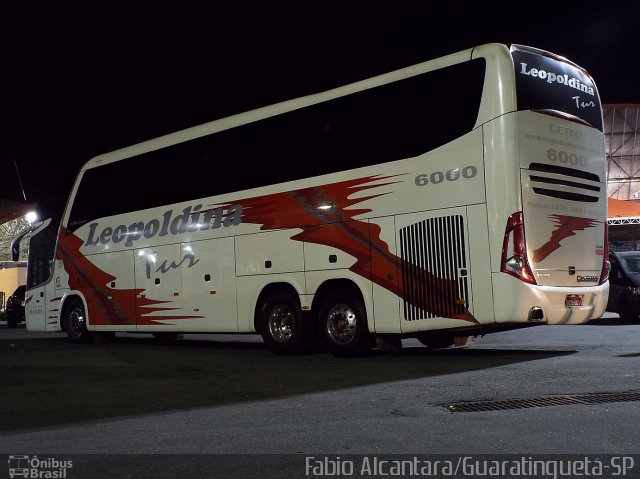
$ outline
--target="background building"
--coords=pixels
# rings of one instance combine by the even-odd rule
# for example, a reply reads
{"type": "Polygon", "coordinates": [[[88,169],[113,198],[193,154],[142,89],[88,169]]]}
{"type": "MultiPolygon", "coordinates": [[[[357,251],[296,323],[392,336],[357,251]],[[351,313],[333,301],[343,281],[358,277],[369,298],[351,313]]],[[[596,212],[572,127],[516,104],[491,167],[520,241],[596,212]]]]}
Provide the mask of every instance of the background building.
{"type": "Polygon", "coordinates": [[[606,154],[608,163],[608,197],[621,200],[640,200],[640,104],[615,104],[613,105],[604,105],[603,110],[606,154]]]}
{"type": "Polygon", "coordinates": [[[609,202],[608,206],[609,246],[612,251],[640,250],[640,104],[613,104],[603,106],[605,145],[608,169],[608,190],[609,202]]]}

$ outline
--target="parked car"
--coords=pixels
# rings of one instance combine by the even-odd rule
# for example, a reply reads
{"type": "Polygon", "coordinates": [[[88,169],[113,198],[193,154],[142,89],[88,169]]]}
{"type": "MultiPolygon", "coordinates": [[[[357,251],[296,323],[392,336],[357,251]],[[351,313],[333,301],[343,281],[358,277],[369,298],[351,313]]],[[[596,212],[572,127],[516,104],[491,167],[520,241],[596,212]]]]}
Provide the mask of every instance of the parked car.
{"type": "Polygon", "coordinates": [[[628,321],[637,321],[640,317],[640,251],[628,251],[624,252],[611,252],[609,256],[611,267],[609,278],[610,284],[609,298],[606,310],[618,313],[621,319],[628,321]]]}
{"type": "Polygon", "coordinates": [[[23,303],[25,298],[26,286],[22,285],[17,288],[12,295],[7,298],[5,311],[6,315],[7,325],[10,328],[15,328],[19,322],[23,322],[25,318],[24,304],[23,303]]]}

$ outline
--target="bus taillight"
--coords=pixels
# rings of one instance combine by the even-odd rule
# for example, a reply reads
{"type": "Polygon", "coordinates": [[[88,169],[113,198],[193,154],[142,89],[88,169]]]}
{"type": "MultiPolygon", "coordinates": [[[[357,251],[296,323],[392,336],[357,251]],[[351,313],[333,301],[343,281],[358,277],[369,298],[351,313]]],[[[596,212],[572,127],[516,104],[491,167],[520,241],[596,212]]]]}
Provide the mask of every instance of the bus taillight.
{"type": "Polygon", "coordinates": [[[506,226],[502,252],[501,271],[511,275],[527,283],[536,284],[535,280],[528,262],[522,210],[513,214],[509,218],[506,226]]]}

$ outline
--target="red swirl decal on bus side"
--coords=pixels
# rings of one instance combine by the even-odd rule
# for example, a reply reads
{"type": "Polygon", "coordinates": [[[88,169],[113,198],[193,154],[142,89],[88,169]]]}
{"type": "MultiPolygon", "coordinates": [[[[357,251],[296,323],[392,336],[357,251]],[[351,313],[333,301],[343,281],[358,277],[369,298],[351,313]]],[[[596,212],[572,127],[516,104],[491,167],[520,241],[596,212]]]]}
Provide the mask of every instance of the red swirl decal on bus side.
{"type": "Polygon", "coordinates": [[[540,262],[546,258],[560,247],[560,241],[576,234],[577,231],[581,231],[596,226],[600,221],[587,218],[562,215],[550,215],[552,222],[556,224],[556,228],[552,231],[551,238],[542,246],[533,252],[532,258],[533,262],[540,262]]]}
{"type": "Polygon", "coordinates": [[[73,234],[68,234],[65,228],[61,227],[59,237],[57,259],[64,259],[64,266],[69,276],[69,287],[82,293],[85,299],[90,315],[90,324],[95,325],[144,325],[161,324],[158,320],[174,320],[196,318],[202,318],[202,316],[146,316],[157,311],[173,311],[181,308],[157,307],[170,301],[160,301],[140,296],[144,289],[118,289],[110,287],[110,283],[116,280],[116,277],[103,271],[92,263],[88,258],[80,253],[80,249],[83,245],[83,240],[73,234]]]}
{"type": "MultiPolygon", "coordinates": [[[[351,271],[401,297],[405,288],[400,270],[412,271],[412,278],[419,278],[419,282],[408,286],[413,293],[417,289],[434,291],[431,295],[409,294],[410,298],[404,298],[414,306],[440,317],[448,317],[478,323],[466,308],[461,314],[451,314],[453,305],[458,312],[464,301],[457,296],[458,285],[456,280],[443,279],[393,254],[386,242],[381,239],[381,229],[379,225],[356,219],[357,216],[372,212],[367,208],[355,208],[359,204],[391,193],[360,194],[370,189],[393,185],[398,181],[383,182],[392,176],[371,176],[331,184],[235,201],[231,204],[242,203],[242,222],[260,225],[260,230],[299,229],[303,231],[292,236],[292,240],[334,247],[356,258],[351,271]]],[[[61,228],[58,252],[58,258],[63,260],[69,279],[69,288],[81,291],[86,298],[92,325],[142,325],[157,324],[163,320],[199,318],[204,316],[147,316],[155,312],[181,309],[161,306],[171,302],[143,297],[144,289],[118,289],[109,287],[116,278],[100,269],[79,252],[84,242],[78,237],[61,228]]],[[[216,208],[225,207],[229,205],[211,205],[216,208]]]]}
{"type": "Polygon", "coordinates": [[[381,239],[381,229],[379,225],[355,219],[356,216],[371,212],[373,210],[354,207],[368,200],[383,196],[390,193],[380,193],[367,196],[358,194],[367,190],[391,185],[399,182],[380,182],[393,176],[372,176],[327,185],[262,196],[233,202],[243,204],[242,223],[260,224],[262,230],[301,228],[302,232],[292,236],[293,240],[334,247],[356,258],[356,263],[351,267],[351,271],[377,284],[398,296],[403,297],[403,277],[398,274],[403,268],[414,271],[413,278],[420,278],[420,285],[415,285],[425,290],[429,288],[436,290],[429,300],[429,295],[412,295],[411,301],[421,301],[412,305],[441,317],[448,317],[478,323],[467,309],[461,314],[451,316],[451,309],[444,306],[453,300],[458,311],[462,300],[457,297],[458,286],[457,281],[437,277],[431,273],[398,257],[391,252],[387,243],[381,239]]]}

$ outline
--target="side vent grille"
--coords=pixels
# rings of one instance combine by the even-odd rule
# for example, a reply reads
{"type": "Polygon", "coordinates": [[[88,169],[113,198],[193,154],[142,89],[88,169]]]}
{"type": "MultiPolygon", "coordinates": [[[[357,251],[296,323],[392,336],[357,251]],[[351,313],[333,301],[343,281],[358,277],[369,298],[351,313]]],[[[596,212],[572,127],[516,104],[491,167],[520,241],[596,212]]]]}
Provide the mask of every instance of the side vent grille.
{"type": "Polygon", "coordinates": [[[595,174],[572,168],[558,166],[538,163],[532,163],[529,167],[529,172],[537,172],[550,174],[550,176],[530,174],[530,182],[540,184],[542,186],[532,186],[534,193],[545,196],[579,202],[597,202],[600,198],[596,195],[601,191],[600,182],[600,177],[595,174]]]}
{"type": "Polygon", "coordinates": [[[465,313],[468,307],[468,277],[465,243],[464,220],[462,214],[432,218],[400,229],[400,245],[401,251],[404,307],[404,319],[410,321],[438,317],[454,317],[465,313]]]}

